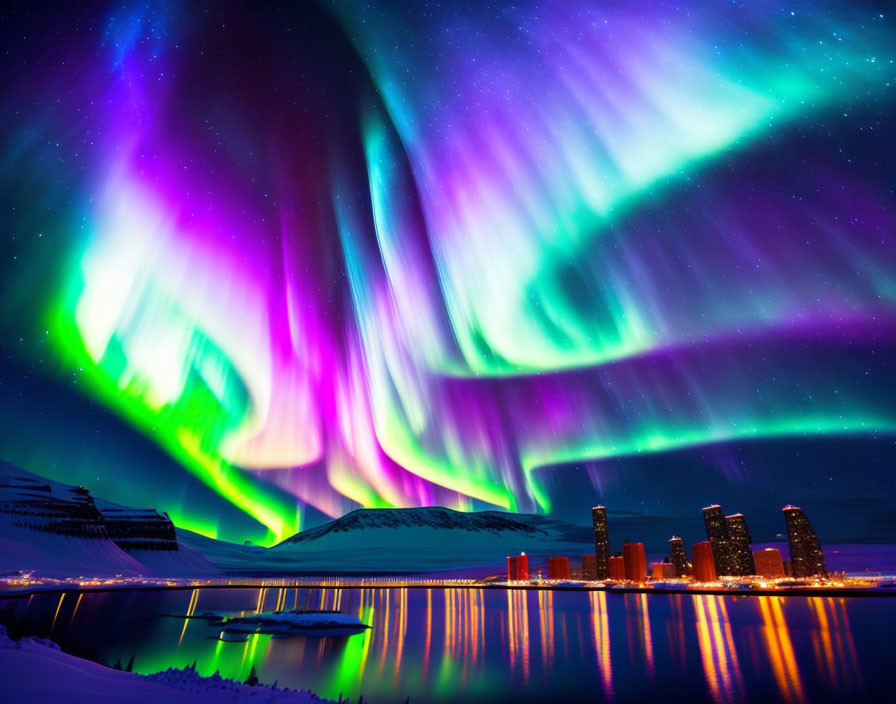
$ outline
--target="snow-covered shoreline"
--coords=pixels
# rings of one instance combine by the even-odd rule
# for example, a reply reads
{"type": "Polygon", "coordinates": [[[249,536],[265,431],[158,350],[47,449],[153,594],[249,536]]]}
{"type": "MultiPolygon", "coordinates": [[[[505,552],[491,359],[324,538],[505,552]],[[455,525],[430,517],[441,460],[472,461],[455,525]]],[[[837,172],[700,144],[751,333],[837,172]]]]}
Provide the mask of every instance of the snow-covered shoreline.
{"type": "Polygon", "coordinates": [[[223,701],[239,704],[274,702],[282,704],[320,704],[328,701],[307,690],[300,691],[259,684],[253,686],[220,677],[217,673],[205,678],[192,668],[166,670],[150,675],[142,675],[111,668],[61,652],[56,644],[45,639],[29,638],[13,641],[8,637],[5,627],[0,626],[0,676],[6,701],[63,702],[70,704],[101,704],[108,702],[135,704],[160,704],[174,701],[184,704],[218,704],[223,701]]]}

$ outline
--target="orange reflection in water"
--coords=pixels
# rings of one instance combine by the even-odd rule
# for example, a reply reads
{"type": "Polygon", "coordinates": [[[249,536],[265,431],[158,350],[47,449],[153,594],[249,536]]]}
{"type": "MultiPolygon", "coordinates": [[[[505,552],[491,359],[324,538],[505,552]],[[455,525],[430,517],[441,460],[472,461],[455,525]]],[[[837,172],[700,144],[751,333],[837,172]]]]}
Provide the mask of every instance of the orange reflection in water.
{"type": "Polygon", "coordinates": [[[641,640],[645,655],[648,675],[652,678],[654,673],[654,656],[650,625],[648,605],[648,595],[642,592],[639,596],[638,605],[638,617],[640,628],[641,640]]]}
{"type": "Polygon", "coordinates": [[[423,678],[425,681],[428,669],[432,636],[432,589],[427,589],[426,623],[423,668],[423,678]]]}
{"type": "Polygon", "coordinates": [[[743,690],[743,681],[737,654],[723,597],[715,595],[694,595],[693,599],[697,620],[696,624],[702,663],[712,698],[716,701],[729,701],[741,698],[743,690]]]}
{"type": "Polygon", "coordinates": [[[78,597],[75,607],[68,623],[71,624],[73,621],[77,612],[84,595],[82,591],[78,597]]]}
{"type": "Polygon", "coordinates": [[[808,600],[817,624],[818,628],[812,632],[812,646],[817,668],[827,687],[835,694],[840,694],[845,691],[861,691],[862,687],[861,676],[844,601],[830,597],[813,597],[808,600]]]}
{"type": "Polygon", "coordinates": [[[51,633],[55,626],[62,604],[65,597],[67,594],[63,592],[60,596],[50,629],[51,633]]]}
{"type": "Polygon", "coordinates": [[[397,647],[395,659],[394,678],[395,683],[398,684],[399,675],[407,629],[407,588],[401,588],[398,593],[399,605],[397,647]]]}
{"type": "Polygon", "coordinates": [[[765,638],[768,653],[779,690],[783,698],[789,702],[804,702],[805,696],[793,647],[787,625],[781,609],[782,597],[758,597],[763,623],[762,631],[765,638]]]}
{"type": "Polygon", "coordinates": [[[553,599],[553,592],[549,590],[542,590],[538,592],[541,646],[543,665],[546,671],[550,666],[553,660],[554,654],[554,622],[553,599]]]}
{"type": "Polygon", "coordinates": [[[528,683],[530,671],[529,624],[527,599],[528,595],[525,590],[507,590],[508,608],[507,612],[509,653],[511,669],[516,669],[518,660],[522,669],[524,683],[528,683]]]}
{"type": "Polygon", "coordinates": [[[606,593],[602,591],[591,591],[589,595],[591,610],[594,643],[604,694],[608,700],[612,698],[613,694],[609,625],[609,620],[607,610],[606,593]]]}
{"type": "Polygon", "coordinates": [[[187,618],[185,618],[183,628],[177,645],[181,645],[183,641],[190,619],[189,618],[194,614],[198,601],[199,590],[195,588],[192,592],[190,601],[186,613],[187,618]]]}

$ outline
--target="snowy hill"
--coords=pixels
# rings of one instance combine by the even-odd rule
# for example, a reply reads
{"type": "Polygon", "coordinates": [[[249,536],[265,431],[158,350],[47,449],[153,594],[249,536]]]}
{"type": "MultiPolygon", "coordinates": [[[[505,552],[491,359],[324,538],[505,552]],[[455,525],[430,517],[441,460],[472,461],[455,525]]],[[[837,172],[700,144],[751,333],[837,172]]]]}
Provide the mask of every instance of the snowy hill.
{"type": "Polygon", "coordinates": [[[93,499],[87,489],[55,482],[29,473],[11,464],[0,461],[0,574],[31,570],[45,576],[176,575],[204,573],[214,570],[201,554],[189,549],[181,550],[176,541],[174,527],[168,517],[151,509],[135,509],[93,499]]]}
{"type": "Polygon", "coordinates": [[[358,509],[328,523],[299,533],[283,542],[277,547],[314,541],[344,533],[351,534],[350,538],[358,538],[362,532],[377,530],[432,529],[438,531],[462,531],[496,535],[516,533],[530,537],[547,537],[546,531],[526,521],[523,515],[519,519],[492,510],[475,513],[465,513],[441,507],[390,509],[358,509]]]}
{"type": "Polygon", "coordinates": [[[549,555],[569,555],[574,559],[593,550],[590,529],[542,516],[491,511],[464,513],[441,507],[408,509],[359,509],[323,525],[306,530],[269,549],[223,543],[178,529],[178,541],[204,553],[217,568],[228,572],[248,574],[315,574],[418,573],[463,571],[469,575],[502,571],[506,556],[524,551],[533,557],[535,566],[549,555]]]}

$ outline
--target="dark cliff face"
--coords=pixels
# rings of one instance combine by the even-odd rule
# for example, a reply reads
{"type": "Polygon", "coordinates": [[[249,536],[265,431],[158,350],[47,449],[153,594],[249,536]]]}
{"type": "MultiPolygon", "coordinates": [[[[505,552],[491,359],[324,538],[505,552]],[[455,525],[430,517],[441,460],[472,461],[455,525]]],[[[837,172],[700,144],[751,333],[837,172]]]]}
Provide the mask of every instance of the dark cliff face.
{"type": "Polygon", "coordinates": [[[124,551],[143,550],[176,551],[178,547],[174,525],[167,516],[150,509],[135,509],[93,499],[84,487],[74,487],[44,480],[5,463],[0,464],[0,515],[6,515],[14,526],[59,535],[93,539],[111,539],[124,551]]]}
{"type": "Polygon", "coordinates": [[[28,477],[0,476],[0,512],[11,516],[14,526],[62,535],[86,538],[109,539],[103,516],[84,487],[55,487],[28,477]]]}
{"type": "Polygon", "coordinates": [[[101,503],[101,511],[104,518],[107,532],[113,541],[125,551],[142,550],[176,551],[178,547],[174,525],[167,516],[150,509],[145,510],[108,506],[101,503]]]}

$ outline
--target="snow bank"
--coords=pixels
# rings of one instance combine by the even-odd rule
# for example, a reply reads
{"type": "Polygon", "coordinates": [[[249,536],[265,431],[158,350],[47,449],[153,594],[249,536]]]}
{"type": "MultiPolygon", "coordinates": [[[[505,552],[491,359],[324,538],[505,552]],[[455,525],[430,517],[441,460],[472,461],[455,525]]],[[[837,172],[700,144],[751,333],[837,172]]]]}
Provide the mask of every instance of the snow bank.
{"type": "Polygon", "coordinates": [[[61,702],[68,704],[100,704],[124,702],[131,704],[166,704],[171,701],[186,704],[219,704],[223,701],[239,704],[270,702],[285,704],[319,704],[324,701],[311,692],[276,688],[263,685],[252,686],[222,678],[217,673],[210,677],[203,677],[190,668],[179,670],[172,669],[146,676],[108,668],[61,652],[56,644],[42,639],[24,638],[19,641],[10,641],[4,627],[0,625],[0,680],[3,684],[4,701],[61,702]]]}

